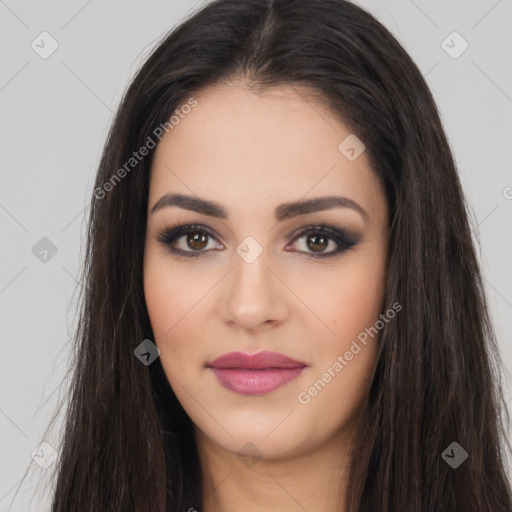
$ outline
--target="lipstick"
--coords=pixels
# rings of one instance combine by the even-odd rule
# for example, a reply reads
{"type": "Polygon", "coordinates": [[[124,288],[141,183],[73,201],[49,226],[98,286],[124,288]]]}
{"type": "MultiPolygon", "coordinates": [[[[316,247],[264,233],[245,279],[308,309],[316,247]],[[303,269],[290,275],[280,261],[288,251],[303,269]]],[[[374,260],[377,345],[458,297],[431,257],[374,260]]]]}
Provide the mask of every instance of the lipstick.
{"type": "Polygon", "coordinates": [[[264,351],[254,354],[249,354],[241,352],[231,352],[223,355],[207,364],[221,385],[234,392],[249,395],[260,395],[268,393],[287,384],[298,377],[308,365],[303,362],[295,360],[276,352],[264,351]]]}

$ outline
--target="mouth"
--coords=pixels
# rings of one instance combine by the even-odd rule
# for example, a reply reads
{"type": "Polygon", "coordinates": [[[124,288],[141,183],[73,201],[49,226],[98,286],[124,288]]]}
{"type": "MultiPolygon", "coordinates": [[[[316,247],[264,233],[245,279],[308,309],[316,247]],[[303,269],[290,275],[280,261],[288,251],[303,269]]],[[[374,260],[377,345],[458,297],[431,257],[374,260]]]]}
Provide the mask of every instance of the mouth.
{"type": "Polygon", "coordinates": [[[304,363],[275,352],[264,351],[252,355],[240,352],[232,352],[224,355],[205,365],[211,369],[217,380],[222,386],[236,393],[248,395],[260,395],[268,393],[285,385],[296,379],[308,365],[304,363]]]}

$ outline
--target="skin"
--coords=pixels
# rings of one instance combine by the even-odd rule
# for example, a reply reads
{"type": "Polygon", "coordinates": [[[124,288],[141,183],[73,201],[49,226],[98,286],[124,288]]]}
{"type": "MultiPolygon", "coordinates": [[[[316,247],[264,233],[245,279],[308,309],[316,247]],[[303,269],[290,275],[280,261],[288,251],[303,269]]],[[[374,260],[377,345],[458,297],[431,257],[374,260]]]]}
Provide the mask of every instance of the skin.
{"type": "Polygon", "coordinates": [[[199,104],[163,138],[156,149],[151,173],[144,261],[144,289],[147,306],[162,364],[172,389],[196,426],[197,441],[204,478],[205,501],[201,505],[205,511],[263,510],[333,512],[338,502],[343,506],[350,441],[357,426],[357,415],[367,392],[376,358],[379,335],[371,339],[307,404],[299,403],[298,394],[308,390],[349,348],[359,334],[378,320],[382,310],[386,265],[386,241],[388,233],[388,210],[384,192],[371,169],[365,151],[354,162],[346,158],[337,147],[352,132],[334,114],[314,104],[296,87],[281,87],[256,95],[241,81],[210,88],[194,96],[199,104]],[[251,396],[235,393],[220,385],[206,363],[230,351],[253,353],[265,350],[276,351],[309,365],[293,382],[264,395],[251,396]],[[338,195],[352,199],[367,212],[368,220],[354,209],[337,207],[276,222],[274,208],[284,202],[338,195]],[[216,234],[203,243],[187,244],[186,234],[174,243],[184,251],[204,251],[197,259],[173,254],[157,237],[178,222],[203,224],[216,234]],[[225,220],[170,205],[151,213],[152,206],[166,193],[190,194],[220,203],[230,214],[225,220]],[[358,244],[332,257],[312,259],[311,254],[332,252],[338,245],[331,239],[325,242],[294,234],[302,227],[323,224],[358,234],[358,244]],[[249,264],[235,250],[248,235],[254,238],[264,251],[249,264]]]}

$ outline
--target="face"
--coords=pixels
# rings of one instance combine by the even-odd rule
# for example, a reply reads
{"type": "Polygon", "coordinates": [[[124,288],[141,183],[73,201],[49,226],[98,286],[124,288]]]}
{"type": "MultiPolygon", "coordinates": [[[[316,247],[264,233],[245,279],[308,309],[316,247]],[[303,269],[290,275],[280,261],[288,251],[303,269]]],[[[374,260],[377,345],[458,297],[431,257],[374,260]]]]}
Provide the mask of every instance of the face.
{"type": "Polygon", "coordinates": [[[239,83],[205,90],[194,97],[197,103],[164,137],[157,147],[151,172],[144,260],[144,289],[146,302],[161,362],[172,389],[195,425],[200,438],[233,453],[255,450],[261,458],[276,459],[294,456],[322,446],[348,430],[368,388],[376,357],[383,300],[388,212],[384,192],[370,168],[368,158],[343,122],[297,93],[297,88],[280,87],[258,96],[239,83]],[[237,351],[239,357],[218,358],[237,351]]]}

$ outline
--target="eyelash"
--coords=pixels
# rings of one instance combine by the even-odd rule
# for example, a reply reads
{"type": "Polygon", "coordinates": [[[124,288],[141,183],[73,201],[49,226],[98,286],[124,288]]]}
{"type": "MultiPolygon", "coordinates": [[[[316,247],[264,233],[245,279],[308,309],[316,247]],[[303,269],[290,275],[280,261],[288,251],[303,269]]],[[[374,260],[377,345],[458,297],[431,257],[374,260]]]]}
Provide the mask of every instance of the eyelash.
{"type": "MultiPolygon", "coordinates": [[[[331,257],[339,254],[358,244],[358,238],[346,230],[342,230],[323,225],[311,225],[303,228],[298,232],[293,240],[294,241],[310,234],[323,235],[329,240],[334,241],[338,246],[336,250],[326,253],[310,253],[299,250],[309,258],[316,259],[331,257]]],[[[157,238],[157,241],[161,243],[172,253],[180,256],[193,258],[203,256],[207,251],[203,250],[189,251],[184,251],[173,246],[176,240],[187,234],[203,234],[215,239],[214,233],[207,226],[196,224],[181,224],[171,228],[164,229],[157,238]]]]}

